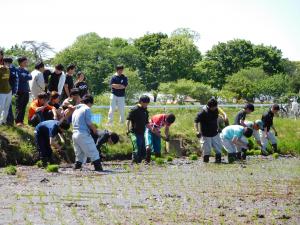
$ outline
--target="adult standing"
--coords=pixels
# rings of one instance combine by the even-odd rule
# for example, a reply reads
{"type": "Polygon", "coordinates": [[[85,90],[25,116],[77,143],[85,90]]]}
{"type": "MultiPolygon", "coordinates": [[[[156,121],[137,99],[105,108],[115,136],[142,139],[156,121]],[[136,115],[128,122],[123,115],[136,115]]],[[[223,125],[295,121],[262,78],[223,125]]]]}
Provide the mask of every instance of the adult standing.
{"type": "Polygon", "coordinates": [[[51,75],[49,80],[48,87],[49,92],[55,91],[59,93],[61,95],[62,93],[66,78],[66,76],[64,72],[63,73],[64,68],[62,64],[59,64],[55,66],[55,70],[54,71],[51,75]]]}
{"type": "Polygon", "coordinates": [[[78,72],[76,76],[75,87],[76,88],[79,90],[79,94],[82,99],[85,95],[89,94],[89,90],[88,85],[86,81],[86,78],[83,72],[79,71],[81,72],[78,72]]]}
{"type": "Polygon", "coordinates": [[[70,97],[70,92],[72,88],[73,90],[74,85],[73,78],[73,76],[75,72],[76,66],[72,64],[68,66],[66,72],[66,78],[61,99],[62,101],[67,98],[70,97]]]}
{"type": "Polygon", "coordinates": [[[12,98],[12,94],[11,87],[9,82],[10,74],[9,65],[6,63],[3,64],[5,65],[0,65],[0,125],[6,123],[7,116],[9,111],[9,109],[11,102],[12,98]]]}
{"type": "Polygon", "coordinates": [[[22,126],[24,123],[24,119],[27,103],[28,105],[29,99],[29,93],[30,91],[29,82],[32,78],[32,77],[28,70],[27,71],[28,61],[26,57],[20,57],[18,60],[19,65],[18,72],[18,91],[16,97],[16,122],[17,126],[22,126]]]}
{"type": "Polygon", "coordinates": [[[44,63],[42,62],[37,62],[35,66],[35,71],[34,69],[31,73],[32,79],[29,83],[32,97],[33,99],[37,99],[37,98],[39,94],[44,92],[45,90],[45,84],[44,77],[43,73],[45,69],[44,67],[44,63]]]}
{"type": "Polygon", "coordinates": [[[110,83],[111,89],[111,96],[110,98],[111,102],[109,111],[108,116],[108,124],[112,124],[113,122],[114,112],[117,106],[120,114],[120,123],[124,123],[125,121],[125,90],[128,84],[128,80],[126,76],[123,73],[124,69],[124,65],[118,65],[116,68],[116,72],[111,79],[110,83]]]}

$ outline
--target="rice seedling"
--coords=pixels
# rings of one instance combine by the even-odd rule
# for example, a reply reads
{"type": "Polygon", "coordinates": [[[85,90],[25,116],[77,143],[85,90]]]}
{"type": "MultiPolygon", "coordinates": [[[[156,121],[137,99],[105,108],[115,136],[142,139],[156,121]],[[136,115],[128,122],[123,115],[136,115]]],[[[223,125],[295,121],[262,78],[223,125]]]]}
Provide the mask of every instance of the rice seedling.
{"type": "Polygon", "coordinates": [[[59,169],[59,165],[53,164],[51,164],[47,166],[46,171],[49,172],[53,173],[57,173],[59,169]]]}
{"type": "Polygon", "coordinates": [[[4,172],[8,175],[16,175],[17,171],[17,170],[16,166],[10,165],[6,167],[5,166],[4,172]]]}

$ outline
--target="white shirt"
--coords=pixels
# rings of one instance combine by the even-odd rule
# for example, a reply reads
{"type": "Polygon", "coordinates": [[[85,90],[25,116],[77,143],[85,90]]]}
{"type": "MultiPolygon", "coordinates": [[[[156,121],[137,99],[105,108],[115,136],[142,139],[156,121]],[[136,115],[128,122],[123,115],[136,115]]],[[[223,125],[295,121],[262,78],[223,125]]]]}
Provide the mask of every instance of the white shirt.
{"type": "Polygon", "coordinates": [[[293,112],[297,112],[299,109],[299,103],[295,101],[294,102],[293,100],[291,109],[293,112]]]}
{"type": "Polygon", "coordinates": [[[62,73],[59,80],[58,87],[58,92],[61,96],[62,93],[66,78],[66,75],[63,71],[62,73]]]}
{"type": "Polygon", "coordinates": [[[45,92],[45,85],[44,80],[43,73],[35,69],[31,72],[32,78],[33,79],[29,81],[30,88],[33,99],[36,99],[39,93],[45,92]]]}

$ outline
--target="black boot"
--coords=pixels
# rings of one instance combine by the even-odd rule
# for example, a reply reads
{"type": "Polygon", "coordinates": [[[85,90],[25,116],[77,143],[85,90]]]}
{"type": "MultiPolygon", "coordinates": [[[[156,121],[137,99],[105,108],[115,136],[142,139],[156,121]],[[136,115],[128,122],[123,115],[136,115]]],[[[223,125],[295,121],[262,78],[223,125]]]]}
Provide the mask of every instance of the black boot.
{"type": "Polygon", "coordinates": [[[210,155],[204,155],[203,160],[203,162],[208,163],[209,161],[209,159],[210,155]]]}
{"type": "Polygon", "coordinates": [[[93,163],[95,171],[103,171],[103,170],[100,159],[93,161],[93,163]]]}
{"type": "Polygon", "coordinates": [[[74,169],[76,170],[77,169],[81,169],[82,167],[82,163],[78,161],[76,161],[74,165],[74,169]]]}
{"type": "Polygon", "coordinates": [[[215,163],[221,163],[221,154],[216,154],[215,157],[215,163]]]}
{"type": "Polygon", "coordinates": [[[146,151],[146,158],[145,161],[146,159],[146,163],[150,163],[151,159],[151,149],[147,148],[146,151]]]}
{"type": "MultiPolygon", "coordinates": [[[[161,153],[159,152],[160,153],[155,153],[155,157],[160,158],[161,157],[161,153]]],[[[151,155],[150,156],[151,158],[151,155]]]]}
{"type": "Polygon", "coordinates": [[[272,146],[274,153],[278,153],[278,149],[277,144],[272,144],[272,146]]]}
{"type": "Polygon", "coordinates": [[[236,155],[237,160],[241,160],[242,158],[242,152],[237,152],[236,155]]]}
{"type": "Polygon", "coordinates": [[[247,154],[247,149],[242,149],[242,151],[241,156],[242,160],[246,160],[247,155],[246,152],[247,154]]]}
{"type": "Polygon", "coordinates": [[[233,163],[236,159],[236,153],[228,153],[228,163],[233,163]]]}

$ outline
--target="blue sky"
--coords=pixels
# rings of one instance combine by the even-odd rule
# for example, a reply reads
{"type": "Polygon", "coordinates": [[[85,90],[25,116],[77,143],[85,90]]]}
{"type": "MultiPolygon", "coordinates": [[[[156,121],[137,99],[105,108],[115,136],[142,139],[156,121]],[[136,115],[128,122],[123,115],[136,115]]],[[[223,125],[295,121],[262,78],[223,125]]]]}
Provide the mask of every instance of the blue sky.
{"type": "Polygon", "coordinates": [[[293,60],[300,60],[300,0],[197,0],[153,0],[149,1],[139,0],[40,0],[10,0],[1,2],[1,16],[5,22],[1,24],[0,46],[9,47],[14,44],[27,40],[46,41],[58,51],[72,44],[78,35],[89,32],[95,32],[104,37],[138,38],[147,32],[163,32],[169,34],[178,27],[188,27],[200,33],[200,40],[196,43],[203,54],[215,44],[237,38],[247,39],[256,44],[262,44],[276,46],[283,51],[283,56],[293,60]]]}

